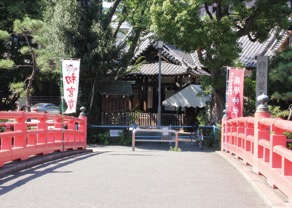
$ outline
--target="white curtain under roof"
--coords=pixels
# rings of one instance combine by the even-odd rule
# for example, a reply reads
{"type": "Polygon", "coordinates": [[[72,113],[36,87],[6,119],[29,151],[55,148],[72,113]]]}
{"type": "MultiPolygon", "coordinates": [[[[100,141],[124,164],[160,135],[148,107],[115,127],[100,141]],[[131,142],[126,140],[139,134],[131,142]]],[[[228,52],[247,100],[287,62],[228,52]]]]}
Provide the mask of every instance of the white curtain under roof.
{"type": "Polygon", "coordinates": [[[200,86],[201,85],[190,85],[168,98],[162,102],[162,105],[166,106],[183,107],[198,107],[200,108],[206,106],[206,101],[207,103],[210,99],[210,96],[204,94],[200,86]]]}

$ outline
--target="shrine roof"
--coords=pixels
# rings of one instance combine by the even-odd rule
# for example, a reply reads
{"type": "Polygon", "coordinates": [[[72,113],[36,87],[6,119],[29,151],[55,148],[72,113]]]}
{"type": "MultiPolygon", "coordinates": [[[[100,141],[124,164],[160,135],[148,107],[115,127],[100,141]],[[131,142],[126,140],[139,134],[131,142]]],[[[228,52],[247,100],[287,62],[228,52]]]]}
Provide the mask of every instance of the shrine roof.
{"type": "MultiPolygon", "coordinates": [[[[161,64],[161,73],[163,76],[180,75],[190,75],[190,74],[195,76],[208,75],[209,75],[206,71],[199,69],[197,69],[191,68],[186,65],[177,65],[169,63],[162,61],[161,64]]],[[[141,65],[138,69],[128,73],[129,75],[131,74],[147,76],[154,75],[158,75],[159,71],[159,63],[148,63],[150,64],[145,64],[141,65]]]]}
{"type": "MultiPolygon", "coordinates": [[[[244,36],[239,39],[238,42],[241,45],[242,51],[239,58],[240,62],[247,68],[256,68],[256,56],[267,56],[271,57],[279,50],[289,35],[287,31],[282,31],[278,37],[273,29],[269,35],[269,36],[265,41],[261,42],[257,41],[253,42],[249,40],[248,36],[244,36]]],[[[204,67],[200,62],[198,57],[197,52],[189,53],[183,51],[183,50],[179,49],[174,46],[164,42],[163,49],[161,53],[163,57],[178,65],[186,65],[189,67],[198,69],[202,70],[204,67]]],[[[144,38],[140,43],[138,47],[132,60],[136,60],[146,52],[151,47],[156,50],[156,42],[152,40],[152,35],[150,34],[144,38]]]]}

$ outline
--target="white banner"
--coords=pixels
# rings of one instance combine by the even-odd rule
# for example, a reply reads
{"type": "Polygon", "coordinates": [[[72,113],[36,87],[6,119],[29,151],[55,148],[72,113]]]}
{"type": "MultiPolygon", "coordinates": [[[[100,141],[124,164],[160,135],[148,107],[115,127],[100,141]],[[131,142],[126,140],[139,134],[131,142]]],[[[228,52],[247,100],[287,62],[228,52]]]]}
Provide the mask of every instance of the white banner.
{"type": "Polygon", "coordinates": [[[67,106],[67,110],[63,113],[67,114],[76,112],[77,101],[78,95],[79,80],[80,64],[80,59],[74,60],[70,59],[72,60],[62,60],[62,67],[63,81],[63,85],[64,101],[65,99],[67,106]]]}

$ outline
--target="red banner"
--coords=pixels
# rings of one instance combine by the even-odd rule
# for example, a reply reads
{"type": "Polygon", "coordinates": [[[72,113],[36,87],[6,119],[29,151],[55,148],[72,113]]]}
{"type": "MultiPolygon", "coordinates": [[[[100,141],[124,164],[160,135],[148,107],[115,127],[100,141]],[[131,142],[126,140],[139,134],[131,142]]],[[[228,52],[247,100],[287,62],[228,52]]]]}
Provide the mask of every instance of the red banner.
{"type": "Polygon", "coordinates": [[[228,89],[227,96],[228,94],[227,105],[227,118],[235,118],[240,117],[242,116],[243,106],[244,86],[244,73],[245,69],[243,68],[229,68],[229,74],[228,89]]]}

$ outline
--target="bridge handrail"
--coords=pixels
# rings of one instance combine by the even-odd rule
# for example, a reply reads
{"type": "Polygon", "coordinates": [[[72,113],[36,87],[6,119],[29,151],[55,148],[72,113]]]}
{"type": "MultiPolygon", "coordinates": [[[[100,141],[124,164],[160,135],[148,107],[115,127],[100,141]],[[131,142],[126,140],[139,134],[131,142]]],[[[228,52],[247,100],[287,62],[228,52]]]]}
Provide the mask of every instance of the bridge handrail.
{"type": "Polygon", "coordinates": [[[244,161],[244,163],[251,165],[255,173],[264,175],[267,179],[267,182],[273,187],[279,188],[288,198],[290,204],[292,204],[292,150],[288,149],[287,143],[292,141],[286,137],[285,132],[292,132],[292,121],[284,120],[280,118],[270,118],[264,114],[256,113],[255,117],[243,117],[225,120],[225,119],[222,120],[221,139],[221,150],[232,154],[244,161]]]}
{"type": "Polygon", "coordinates": [[[0,167],[11,161],[18,160],[25,160],[32,156],[48,154],[52,152],[73,150],[80,149],[86,149],[87,133],[87,118],[83,116],[76,117],[58,114],[49,114],[42,112],[19,112],[13,111],[9,112],[5,111],[0,111],[0,127],[6,127],[1,129],[0,136],[0,167]]]}

